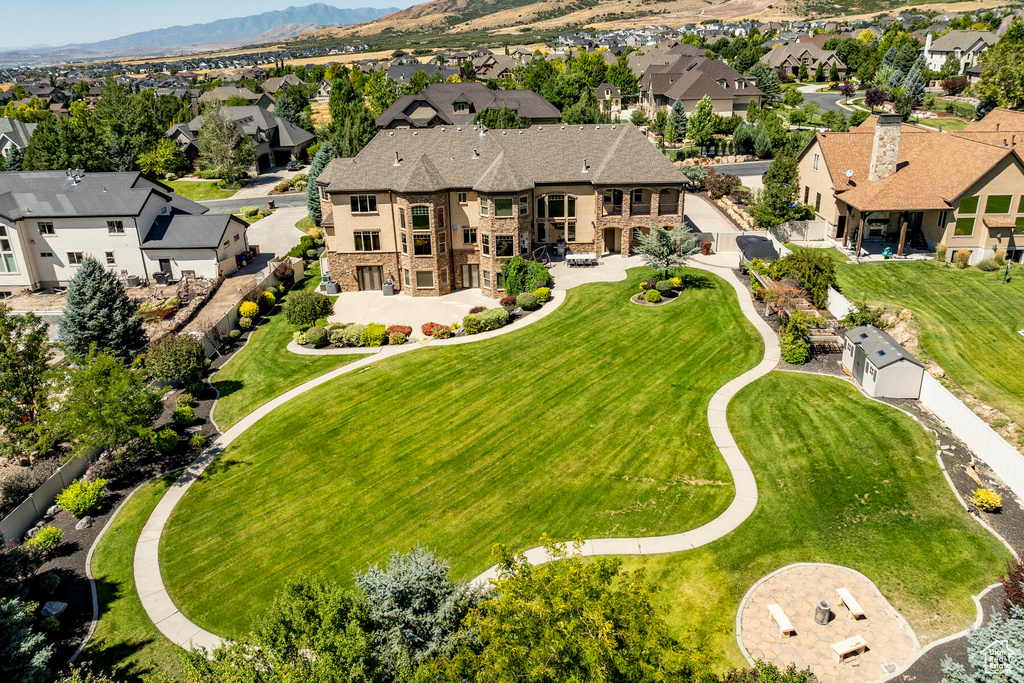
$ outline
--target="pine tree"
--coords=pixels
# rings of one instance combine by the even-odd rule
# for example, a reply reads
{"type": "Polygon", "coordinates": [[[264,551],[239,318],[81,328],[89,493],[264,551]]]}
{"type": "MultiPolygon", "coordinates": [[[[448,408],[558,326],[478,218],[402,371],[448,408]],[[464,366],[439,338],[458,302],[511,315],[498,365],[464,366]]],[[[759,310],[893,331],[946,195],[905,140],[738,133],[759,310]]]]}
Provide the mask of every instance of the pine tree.
{"type": "Polygon", "coordinates": [[[310,219],[319,225],[322,218],[319,191],[316,180],[330,161],[336,157],[330,141],[324,141],[320,146],[310,165],[309,175],[306,189],[308,214],[310,219]]]}
{"type": "Polygon", "coordinates": [[[712,141],[717,124],[718,117],[715,113],[710,97],[705,95],[698,103],[688,122],[688,136],[702,150],[712,141]]]}
{"type": "Polygon", "coordinates": [[[108,271],[94,258],[90,256],[85,258],[78,271],[70,281],[66,296],[66,307],[59,324],[58,337],[69,354],[84,358],[94,342],[100,350],[105,350],[124,361],[129,361],[144,351],[147,344],[147,337],[142,328],[141,319],[137,316],[138,304],[127,296],[124,286],[112,271],[108,271]]]}
{"type": "Polygon", "coordinates": [[[925,93],[925,87],[924,80],[920,71],[914,66],[907,75],[902,84],[902,87],[906,95],[914,100],[918,105],[923,101],[925,93]]]}
{"type": "Polygon", "coordinates": [[[769,102],[774,102],[779,100],[782,95],[782,91],[777,72],[772,68],[759,61],[751,67],[746,76],[754,78],[756,87],[762,91],[769,102]]]}
{"type": "Polygon", "coordinates": [[[824,70],[823,63],[819,62],[815,70],[814,77],[814,82],[820,82],[824,80],[824,70]]]}
{"type": "Polygon", "coordinates": [[[898,53],[897,49],[893,44],[887,51],[883,57],[882,62],[882,66],[892,67],[894,66],[898,53]]]}

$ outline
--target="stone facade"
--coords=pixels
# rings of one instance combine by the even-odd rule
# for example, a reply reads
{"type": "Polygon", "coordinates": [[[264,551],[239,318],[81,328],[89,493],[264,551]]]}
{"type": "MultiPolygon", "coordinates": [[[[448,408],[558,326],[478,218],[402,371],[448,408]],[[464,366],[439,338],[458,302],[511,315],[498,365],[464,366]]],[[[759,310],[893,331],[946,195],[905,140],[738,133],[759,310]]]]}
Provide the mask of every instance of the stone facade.
{"type": "Polygon", "coordinates": [[[447,224],[447,197],[445,191],[431,194],[413,195],[395,195],[395,203],[400,214],[404,214],[404,227],[399,223],[399,241],[404,234],[408,243],[405,252],[398,255],[400,266],[402,270],[402,291],[411,296],[438,296],[450,293],[453,289],[452,264],[452,236],[447,224]],[[414,206],[427,206],[429,210],[429,230],[413,230],[413,221],[412,210],[414,206]],[[415,255],[415,239],[429,234],[431,246],[430,255],[415,255]],[[416,275],[417,271],[430,271],[434,274],[432,287],[422,287],[417,284],[416,275]],[[405,278],[408,272],[408,284],[405,278]]]}
{"type": "MultiPolygon", "coordinates": [[[[529,259],[533,246],[532,193],[524,193],[514,196],[512,205],[513,213],[512,217],[496,217],[493,210],[489,216],[479,216],[478,237],[480,244],[479,260],[481,275],[481,288],[483,293],[493,298],[500,298],[505,294],[497,285],[497,276],[501,272],[504,261],[517,254],[529,259]],[[512,237],[512,253],[507,257],[497,257],[498,237],[512,237]],[[526,196],[529,208],[526,215],[520,215],[518,198],[522,196],[526,196]],[[489,254],[483,253],[483,245],[486,237],[489,254]],[[489,273],[491,287],[488,288],[485,273],[489,273]]],[[[496,198],[508,198],[508,195],[493,196],[489,195],[481,195],[481,201],[490,201],[493,208],[496,198]]]]}
{"type": "Polygon", "coordinates": [[[676,211],[672,213],[662,213],[661,191],[652,191],[650,207],[647,213],[637,214],[632,213],[630,188],[610,187],[606,190],[623,189],[621,214],[604,216],[604,193],[601,188],[598,189],[595,203],[595,253],[605,253],[604,230],[610,228],[616,228],[621,231],[620,244],[620,252],[624,258],[629,256],[634,242],[634,233],[636,228],[645,229],[654,224],[667,227],[683,223],[685,192],[679,190],[675,207],[663,209],[676,211]]]}
{"type": "Polygon", "coordinates": [[[358,275],[358,268],[362,266],[377,266],[381,268],[382,280],[390,280],[395,283],[397,290],[401,284],[399,264],[397,254],[385,252],[343,253],[328,251],[327,255],[329,272],[332,280],[338,281],[340,291],[347,292],[360,291],[358,275]]]}
{"type": "Polygon", "coordinates": [[[891,175],[896,172],[902,123],[899,115],[891,114],[881,114],[876,124],[873,141],[873,149],[869,169],[869,180],[873,182],[891,175]]]}

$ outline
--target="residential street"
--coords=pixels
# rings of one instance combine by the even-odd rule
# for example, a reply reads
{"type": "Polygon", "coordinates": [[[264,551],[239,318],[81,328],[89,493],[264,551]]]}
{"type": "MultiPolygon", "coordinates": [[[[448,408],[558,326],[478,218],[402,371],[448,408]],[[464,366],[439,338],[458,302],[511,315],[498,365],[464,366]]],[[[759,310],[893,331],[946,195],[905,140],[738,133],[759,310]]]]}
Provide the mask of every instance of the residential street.
{"type": "Polygon", "coordinates": [[[244,206],[257,206],[265,209],[269,200],[274,200],[276,208],[305,207],[306,203],[306,196],[303,192],[294,194],[278,195],[271,197],[254,197],[242,198],[232,197],[228,199],[199,202],[209,208],[210,213],[237,213],[244,206]]]}

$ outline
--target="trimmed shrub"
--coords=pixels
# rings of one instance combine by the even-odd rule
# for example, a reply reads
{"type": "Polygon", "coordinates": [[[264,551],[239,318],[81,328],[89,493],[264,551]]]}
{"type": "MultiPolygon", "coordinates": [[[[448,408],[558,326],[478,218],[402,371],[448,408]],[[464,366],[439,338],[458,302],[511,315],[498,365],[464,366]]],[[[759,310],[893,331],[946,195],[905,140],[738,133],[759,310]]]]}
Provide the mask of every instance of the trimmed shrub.
{"type": "Polygon", "coordinates": [[[206,367],[206,358],[204,345],[190,334],[172,334],[159,341],[148,349],[145,356],[145,366],[154,378],[168,382],[189,382],[200,378],[206,367]]]}
{"type": "Polygon", "coordinates": [[[90,481],[76,480],[69,485],[57,495],[55,502],[75,517],[80,517],[97,508],[105,490],[106,482],[103,478],[90,481]]]}
{"type": "Polygon", "coordinates": [[[287,323],[294,325],[313,325],[319,318],[324,318],[332,312],[332,302],[328,296],[310,290],[302,290],[291,293],[288,297],[285,308],[287,323]]]}
{"type": "Polygon", "coordinates": [[[431,336],[435,339],[447,339],[451,337],[453,333],[451,327],[444,325],[436,325],[432,330],[431,336]]]}
{"type": "Polygon", "coordinates": [[[60,576],[53,572],[48,572],[37,577],[37,584],[41,591],[51,596],[57,589],[61,583],[60,576]]]}
{"type": "Polygon", "coordinates": [[[259,306],[256,302],[246,301],[239,306],[239,315],[244,318],[254,318],[259,314],[260,310],[259,306]]]}
{"type": "Polygon", "coordinates": [[[306,343],[312,345],[317,348],[323,347],[327,344],[328,338],[327,332],[324,327],[316,326],[310,329],[305,333],[306,339],[306,343]]]}
{"type": "Polygon", "coordinates": [[[975,490],[969,500],[980,510],[984,512],[993,513],[1001,509],[1002,505],[1002,495],[985,488],[980,488],[975,490]]]}
{"type": "Polygon", "coordinates": [[[240,210],[241,215],[245,218],[251,218],[259,214],[259,206],[243,206],[240,210]]]}
{"type": "Polygon", "coordinates": [[[366,327],[365,325],[351,325],[342,330],[342,346],[349,347],[361,347],[363,344],[363,333],[366,327]]]}
{"type": "Polygon", "coordinates": [[[674,289],[682,289],[682,277],[670,277],[669,281],[674,289]]]}
{"type": "Polygon", "coordinates": [[[305,258],[308,260],[315,260],[318,256],[318,249],[308,249],[305,254],[305,258]]]}
{"type": "Polygon", "coordinates": [[[551,292],[550,288],[546,287],[538,287],[534,292],[538,302],[543,303],[550,301],[551,297],[551,292]]]}
{"type": "Polygon", "coordinates": [[[291,249],[288,254],[290,257],[297,258],[301,258],[310,250],[316,250],[316,240],[311,236],[307,235],[303,235],[300,240],[300,243],[291,249]]]}
{"type": "Polygon", "coordinates": [[[229,332],[228,337],[231,342],[237,342],[240,338],[241,334],[241,330],[235,329],[229,332]]]}
{"type": "Polygon", "coordinates": [[[402,345],[407,343],[408,337],[404,334],[400,332],[392,332],[388,337],[388,343],[395,346],[402,345]]]}
{"type": "Polygon", "coordinates": [[[369,347],[379,347],[388,344],[388,336],[384,325],[377,323],[371,323],[366,325],[362,333],[362,346],[369,347]]]}
{"type": "Polygon", "coordinates": [[[45,526],[40,528],[35,537],[29,539],[26,543],[27,548],[37,549],[45,551],[49,551],[58,545],[61,541],[63,537],[63,533],[59,528],[51,526],[45,526]]]}
{"type": "Polygon", "coordinates": [[[539,305],[538,300],[535,294],[529,292],[525,292],[516,296],[516,304],[521,308],[528,311],[535,310],[539,305]]]}
{"type": "Polygon", "coordinates": [[[977,265],[978,269],[985,272],[991,272],[999,270],[1000,266],[994,259],[985,259],[977,265]]]}
{"type": "Polygon", "coordinates": [[[661,301],[662,297],[657,289],[648,289],[645,294],[645,298],[648,303],[657,303],[661,301]]]}
{"type": "Polygon", "coordinates": [[[483,306],[475,306],[470,309],[469,313],[470,315],[475,314],[482,312],[487,308],[483,306]]]}
{"type": "Polygon", "coordinates": [[[507,309],[514,309],[516,306],[516,296],[506,296],[501,298],[499,303],[503,307],[507,309]]]}
{"type": "Polygon", "coordinates": [[[328,330],[328,338],[331,345],[337,347],[344,347],[344,328],[340,328],[342,329],[328,330]]]}
{"type": "Polygon", "coordinates": [[[253,319],[244,317],[239,319],[238,323],[238,328],[241,330],[248,330],[252,328],[253,324],[253,319]]]}
{"type": "Polygon", "coordinates": [[[957,268],[964,269],[968,267],[971,253],[968,249],[961,249],[956,251],[953,258],[954,263],[957,268]]]}
{"type": "Polygon", "coordinates": [[[802,365],[807,363],[810,357],[810,348],[808,343],[803,337],[791,332],[787,332],[782,336],[781,353],[782,359],[787,363],[794,365],[802,365]]]}
{"type": "Polygon", "coordinates": [[[1011,614],[1014,607],[1024,608],[1024,560],[1018,559],[1010,559],[1007,564],[1006,574],[1000,577],[999,581],[1003,584],[1005,591],[1003,606],[1007,614],[1011,614]]]}
{"type": "Polygon", "coordinates": [[[441,326],[439,323],[432,322],[428,322],[421,326],[421,331],[424,336],[429,337],[433,337],[433,332],[436,327],[441,326]]]}
{"type": "Polygon", "coordinates": [[[178,439],[177,433],[173,430],[169,428],[164,428],[154,434],[153,440],[153,444],[157,451],[164,454],[168,453],[176,447],[178,439]]]}
{"type": "Polygon", "coordinates": [[[936,245],[936,251],[935,255],[936,261],[941,262],[945,262],[947,255],[947,248],[945,244],[940,243],[936,245]]]}
{"type": "Polygon", "coordinates": [[[467,335],[475,334],[500,328],[508,323],[510,315],[505,308],[496,308],[492,309],[487,309],[478,313],[466,315],[463,321],[463,326],[467,335]]]}
{"type": "Polygon", "coordinates": [[[198,433],[192,435],[189,442],[190,448],[197,451],[205,449],[209,440],[205,435],[198,433]]]}
{"type": "Polygon", "coordinates": [[[402,334],[407,337],[411,336],[413,330],[411,326],[401,325],[390,325],[386,330],[386,332],[389,336],[393,334],[398,333],[402,334]]]}
{"type": "Polygon", "coordinates": [[[667,280],[661,280],[656,283],[656,289],[663,297],[673,291],[673,286],[671,282],[667,280]]]}
{"type": "Polygon", "coordinates": [[[268,308],[272,308],[276,303],[276,296],[270,291],[265,291],[261,297],[261,303],[268,308]]]}
{"type": "Polygon", "coordinates": [[[188,426],[195,422],[196,418],[194,409],[190,406],[180,406],[175,408],[172,414],[172,419],[174,423],[180,426],[188,426]]]}

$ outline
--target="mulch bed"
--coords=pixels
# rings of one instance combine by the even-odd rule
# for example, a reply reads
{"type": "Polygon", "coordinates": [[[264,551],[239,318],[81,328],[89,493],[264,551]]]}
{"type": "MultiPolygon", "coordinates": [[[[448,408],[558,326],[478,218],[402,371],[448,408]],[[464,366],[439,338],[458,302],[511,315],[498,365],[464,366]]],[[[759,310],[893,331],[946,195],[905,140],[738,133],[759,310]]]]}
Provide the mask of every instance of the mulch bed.
{"type": "Polygon", "coordinates": [[[660,301],[655,303],[647,302],[645,298],[645,293],[641,292],[634,295],[630,298],[631,302],[638,305],[654,307],[665,305],[673,301],[678,298],[680,292],[673,291],[668,294],[664,295],[660,301]]]}

